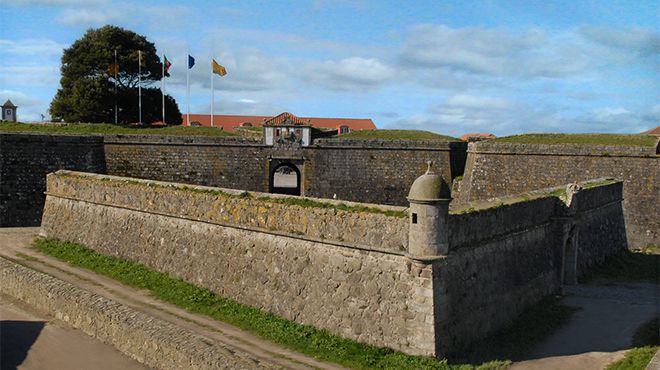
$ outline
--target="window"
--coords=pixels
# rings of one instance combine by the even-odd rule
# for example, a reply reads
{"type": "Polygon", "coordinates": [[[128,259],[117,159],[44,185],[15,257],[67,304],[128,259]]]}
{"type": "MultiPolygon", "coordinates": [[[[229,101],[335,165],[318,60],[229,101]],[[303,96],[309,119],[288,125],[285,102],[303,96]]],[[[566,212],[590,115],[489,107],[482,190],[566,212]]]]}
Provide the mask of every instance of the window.
{"type": "Polygon", "coordinates": [[[350,128],[348,127],[349,126],[344,125],[340,126],[340,134],[346,134],[350,132],[350,128]]]}
{"type": "Polygon", "coordinates": [[[416,213],[412,213],[412,222],[413,224],[417,224],[417,215],[416,213]]]}
{"type": "Polygon", "coordinates": [[[11,114],[12,116],[12,110],[10,109],[6,109],[6,115],[10,116],[11,114]]]}

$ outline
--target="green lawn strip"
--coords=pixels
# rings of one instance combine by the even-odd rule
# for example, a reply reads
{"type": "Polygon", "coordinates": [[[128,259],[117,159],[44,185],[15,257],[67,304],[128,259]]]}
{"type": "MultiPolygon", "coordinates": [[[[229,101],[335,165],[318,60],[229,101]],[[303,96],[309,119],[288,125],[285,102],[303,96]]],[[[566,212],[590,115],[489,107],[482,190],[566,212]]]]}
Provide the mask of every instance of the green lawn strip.
{"type": "Polygon", "coordinates": [[[559,302],[560,298],[551,296],[544,299],[527,309],[508,326],[495,332],[486,338],[472,345],[470,351],[464,351],[464,356],[449,356],[461,362],[479,363],[490,360],[507,359],[517,361],[521,360],[538,344],[559,328],[568,322],[573,315],[579,308],[564,305],[559,302]]]}
{"type": "Polygon", "coordinates": [[[407,212],[377,208],[378,207],[371,207],[360,205],[349,205],[342,203],[338,203],[322,202],[310,199],[296,197],[278,198],[263,196],[257,198],[257,200],[274,203],[277,203],[291,205],[296,205],[305,208],[322,208],[333,209],[350,212],[359,212],[383,214],[387,216],[402,218],[407,218],[407,212]]]}
{"type": "Polygon", "coordinates": [[[600,265],[595,267],[585,276],[579,279],[582,282],[601,281],[612,282],[646,282],[657,283],[660,272],[660,255],[654,254],[648,254],[641,251],[633,251],[625,250],[615,255],[611,256],[600,265]]]}
{"type": "Polygon", "coordinates": [[[523,134],[492,139],[487,142],[500,143],[518,143],[541,144],[577,144],[600,145],[642,146],[654,146],[657,142],[658,138],[653,135],[631,134],[627,135],[623,134],[523,134]]]}
{"type": "MultiPolygon", "coordinates": [[[[446,361],[425,357],[407,355],[390,349],[363,344],[331,334],[324,330],[299,324],[219,296],[210,291],[171,277],[164,273],[154,271],[140,264],[101,254],[78,244],[43,238],[39,238],[34,242],[35,249],[76,266],[84,267],[100,274],[111,277],[125,284],[136,288],[149,290],[153,296],[186,309],[191,312],[204,314],[221,321],[227,322],[245,330],[299,352],[327,361],[358,369],[453,369],[468,370],[476,368],[471,365],[448,365],[446,361]]],[[[504,369],[508,363],[499,361],[484,364],[479,369],[504,369]]]]}
{"type": "Polygon", "coordinates": [[[64,125],[46,124],[32,124],[4,122],[0,124],[0,132],[28,132],[39,133],[62,134],[92,135],[95,134],[124,134],[147,135],[164,135],[187,136],[209,136],[218,137],[235,135],[213,127],[164,126],[148,126],[144,127],[120,125],[108,124],[68,124],[64,125]]]}
{"type": "Polygon", "coordinates": [[[414,130],[384,130],[378,129],[376,130],[367,130],[353,131],[347,134],[343,134],[337,137],[342,140],[347,139],[368,139],[391,140],[425,140],[448,141],[459,141],[456,138],[449,136],[433,133],[428,131],[414,130]]]}
{"type": "Polygon", "coordinates": [[[647,347],[635,348],[630,350],[626,353],[624,358],[609,365],[604,370],[644,370],[660,347],[656,346],[645,346],[647,347]]]}

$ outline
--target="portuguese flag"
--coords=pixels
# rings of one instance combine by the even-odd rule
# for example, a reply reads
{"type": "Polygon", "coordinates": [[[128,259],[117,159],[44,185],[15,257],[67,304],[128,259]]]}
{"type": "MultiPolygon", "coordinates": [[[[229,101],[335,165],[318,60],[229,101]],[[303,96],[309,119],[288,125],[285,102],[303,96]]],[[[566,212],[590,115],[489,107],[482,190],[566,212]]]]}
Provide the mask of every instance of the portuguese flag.
{"type": "Polygon", "coordinates": [[[169,70],[169,69],[171,66],[171,62],[167,59],[165,55],[163,55],[164,59],[163,64],[163,76],[166,77],[170,77],[169,70]]]}

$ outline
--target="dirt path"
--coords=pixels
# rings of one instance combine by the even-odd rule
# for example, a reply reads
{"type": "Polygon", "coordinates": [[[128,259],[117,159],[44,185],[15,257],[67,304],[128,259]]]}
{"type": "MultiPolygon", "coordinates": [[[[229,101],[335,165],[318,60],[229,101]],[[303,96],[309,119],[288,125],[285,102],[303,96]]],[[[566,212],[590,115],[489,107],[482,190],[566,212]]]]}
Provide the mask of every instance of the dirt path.
{"type": "Polygon", "coordinates": [[[639,283],[635,284],[598,285],[581,285],[569,287],[566,292],[566,297],[562,300],[563,304],[582,308],[573,317],[570,323],[560,329],[534,349],[527,360],[515,364],[509,369],[514,370],[528,369],[533,370],[552,370],[556,369],[569,370],[602,370],[606,365],[623,357],[626,349],[631,348],[631,338],[638,327],[659,314],[659,285],[639,283]]]}
{"type": "Polygon", "coordinates": [[[73,267],[52,257],[40,253],[28,247],[38,234],[40,228],[0,228],[0,255],[15,261],[23,265],[69,282],[84,289],[104,296],[150,315],[167,321],[215,341],[222,343],[238,352],[243,352],[262,361],[290,369],[342,369],[339,365],[325,363],[289,350],[254,336],[228,324],[216,321],[205,316],[193,314],[177,307],[152,298],[147,292],[134,289],[123,285],[114,280],[80,268],[73,267]]]}
{"type": "Polygon", "coordinates": [[[100,342],[78,330],[72,328],[53,318],[7,296],[0,295],[0,347],[1,369],[35,370],[42,369],[59,370],[84,369],[111,370],[115,369],[138,370],[147,370],[147,367],[127,357],[111,346],[100,342]],[[76,355],[72,357],[72,350],[76,355]]]}

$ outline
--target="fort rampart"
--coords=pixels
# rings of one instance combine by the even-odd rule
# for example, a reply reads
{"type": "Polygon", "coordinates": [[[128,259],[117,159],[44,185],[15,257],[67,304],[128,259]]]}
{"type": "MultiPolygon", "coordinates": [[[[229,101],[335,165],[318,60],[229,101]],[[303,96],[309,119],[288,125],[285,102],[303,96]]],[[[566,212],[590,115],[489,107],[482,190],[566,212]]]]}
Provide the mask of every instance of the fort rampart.
{"type": "Polygon", "coordinates": [[[34,226],[39,225],[45,197],[44,193],[46,186],[46,174],[61,169],[77,170],[89,172],[106,173],[103,137],[92,136],[12,134],[0,133],[0,227],[25,226],[34,226]]]}
{"type": "Polygon", "coordinates": [[[478,142],[469,144],[468,155],[464,178],[461,182],[457,202],[466,202],[514,194],[522,192],[601,177],[609,177],[624,180],[624,211],[626,222],[626,229],[629,245],[633,248],[639,248],[648,245],[660,245],[660,157],[657,153],[657,147],[621,146],[604,146],[568,144],[556,145],[478,142]]]}
{"type": "Polygon", "coordinates": [[[626,248],[621,207],[621,182],[599,181],[559,198],[551,192],[534,193],[505,205],[497,201],[475,210],[467,208],[443,216],[449,226],[449,252],[427,261],[411,256],[407,236],[410,218],[404,208],[311,199],[69,172],[48,175],[48,193],[41,230],[45,236],[81,243],[103,253],[139,262],[236,300],[298,322],[323,328],[345,337],[414,354],[439,356],[473,342],[514,319],[524,308],[561,289],[562,284],[574,282],[578,274],[611,253],[626,248]]]}

